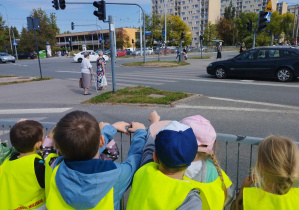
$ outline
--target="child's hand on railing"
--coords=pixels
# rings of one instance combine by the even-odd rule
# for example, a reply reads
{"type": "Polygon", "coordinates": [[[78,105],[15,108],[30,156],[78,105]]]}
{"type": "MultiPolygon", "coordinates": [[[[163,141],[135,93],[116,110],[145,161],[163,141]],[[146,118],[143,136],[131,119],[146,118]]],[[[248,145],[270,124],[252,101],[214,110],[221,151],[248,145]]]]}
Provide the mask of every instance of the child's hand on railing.
{"type": "Polygon", "coordinates": [[[117,131],[125,133],[125,134],[129,135],[129,131],[125,128],[128,127],[130,127],[130,124],[126,122],[122,121],[120,121],[113,124],[113,125],[117,130],[117,131]]]}
{"type": "Polygon", "coordinates": [[[137,122],[132,122],[130,128],[129,127],[128,132],[134,133],[136,130],[141,129],[145,129],[145,128],[144,124],[137,122]]]}

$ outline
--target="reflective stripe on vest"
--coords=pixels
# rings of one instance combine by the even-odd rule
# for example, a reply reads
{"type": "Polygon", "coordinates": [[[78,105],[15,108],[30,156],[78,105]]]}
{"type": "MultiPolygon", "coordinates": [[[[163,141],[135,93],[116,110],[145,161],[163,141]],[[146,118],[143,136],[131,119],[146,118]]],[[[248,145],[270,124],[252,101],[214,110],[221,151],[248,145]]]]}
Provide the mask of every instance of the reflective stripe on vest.
{"type": "Polygon", "coordinates": [[[35,158],[43,159],[39,155],[35,154],[25,156],[15,160],[10,161],[8,157],[0,167],[0,199],[1,197],[0,208],[1,210],[8,209],[16,210],[27,209],[36,209],[40,207],[45,204],[45,193],[44,189],[40,187],[36,177],[34,165],[35,158]]]}
{"type": "MultiPolygon", "coordinates": [[[[225,197],[224,191],[222,187],[222,182],[219,176],[217,179],[210,183],[206,183],[196,182],[197,184],[197,188],[199,188],[201,192],[200,196],[202,199],[202,209],[205,210],[222,210],[224,205],[225,197]]],[[[223,170],[222,173],[224,181],[226,188],[229,188],[232,184],[231,180],[229,178],[223,170]]]]}
{"type": "Polygon", "coordinates": [[[299,189],[297,188],[291,188],[287,194],[281,195],[274,194],[264,191],[261,189],[254,187],[245,187],[243,190],[243,204],[244,210],[252,210],[261,209],[266,210],[270,209],[285,210],[298,210],[299,208],[299,189]]]}
{"type": "MultiPolygon", "coordinates": [[[[56,183],[55,178],[59,166],[55,167],[51,175],[49,188],[50,188],[48,193],[47,202],[46,207],[47,205],[48,210],[71,210],[75,209],[73,208],[66,203],[62,197],[57,187],[56,183]]],[[[111,188],[111,189],[101,201],[93,208],[92,209],[96,210],[100,209],[109,210],[114,210],[113,190],[113,188],[111,188]]]]}
{"type": "Polygon", "coordinates": [[[158,163],[151,162],[143,166],[136,172],[134,176],[132,188],[129,197],[127,206],[127,210],[135,210],[139,209],[146,210],[170,210],[177,209],[183,202],[188,194],[191,190],[196,188],[194,185],[195,181],[187,181],[188,177],[184,177],[184,180],[179,180],[168,177],[158,170],[158,163]]]}
{"type": "Polygon", "coordinates": [[[48,195],[50,187],[50,182],[53,169],[49,164],[49,163],[53,157],[54,158],[60,157],[58,155],[54,153],[50,153],[47,157],[45,161],[45,193],[47,198],[48,196],[48,195]]]}

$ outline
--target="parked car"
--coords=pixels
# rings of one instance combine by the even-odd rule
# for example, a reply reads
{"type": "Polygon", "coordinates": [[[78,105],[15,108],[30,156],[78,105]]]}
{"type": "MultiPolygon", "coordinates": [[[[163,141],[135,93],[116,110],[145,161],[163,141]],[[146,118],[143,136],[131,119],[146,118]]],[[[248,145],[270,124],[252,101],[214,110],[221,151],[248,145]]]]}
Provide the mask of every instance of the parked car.
{"type": "Polygon", "coordinates": [[[117,50],[116,55],[117,56],[123,56],[127,55],[127,54],[126,50],[117,50]]]}
{"type": "Polygon", "coordinates": [[[207,69],[207,73],[215,76],[220,79],[223,79],[231,76],[252,77],[275,78],[279,81],[283,82],[287,82],[299,76],[299,50],[295,48],[287,46],[277,46],[275,47],[261,47],[249,50],[242,53],[238,55],[233,58],[227,60],[219,61],[214,62],[208,65],[207,69]]]}
{"type": "MultiPolygon", "coordinates": [[[[160,48],[160,54],[164,54],[165,52],[165,48],[160,48]]],[[[167,55],[168,54],[172,53],[172,50],[168,48],[166,50],[167,55]]],[[[155,54],[159,54],[159,48],[157,48],[155,52],[155,54]]]]}
{"type": "Polygon", "coordinates": [[[35,59],[35,54],[31,52],[22,52],[24,53],[20,53],[18,56],[18,59],[35,59]]]}
{"type": "Polygon", "coordinates": [[[146,48],[146,54],[150,55],[153,54],[154,54],[153,48],[146,48]]]}
{"type": "Polygon", "coordinates": [[[128,55],[132,55],[133,51],[133,48],[127,48],[125,49],[127,54],[128,55]]]}
{"type": "Polygon", "coordinates": [[[4,63],[9,62],[15,63],[15,57],[10,55],[9,54],[4,52],[0,52],[0,63],[4,63]]]}
{"type": "Polygon", "coordinates": [[[133,56],[140,56],[141,55],[140,48],[139,48],[134,51],[132,53],[133,56]]]}
{"type": "MultiPolygon", "coordinates": [[[[95,62],[99,56],[98,55],[97,53],[91,50],[86,50],[88,51],[83,51],[76,54],[74,54],[74,58],[73,58],[75,62],[77,62],[81,63],[84,57],[85,52],[89,52],[90,53],[90,57],[89,58],[90,62],[95,62]]],[[[107,55],[103,55],[104,59],[107,61],[109,61],[109,57],[107,55]]]]}

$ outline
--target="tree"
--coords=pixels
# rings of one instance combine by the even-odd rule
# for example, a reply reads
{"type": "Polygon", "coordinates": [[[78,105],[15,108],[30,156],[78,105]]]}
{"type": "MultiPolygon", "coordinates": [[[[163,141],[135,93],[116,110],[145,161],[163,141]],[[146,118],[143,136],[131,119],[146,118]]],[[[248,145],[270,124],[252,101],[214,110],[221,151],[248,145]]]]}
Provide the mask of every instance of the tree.
{"type": "Polygon", "coordinates": [[[230,20],[234,19],[235,17],[236,10],[235,7],[232,6],[232,1],[230,1],[230,5],[227,7],[225,7],[224,16],[225,19],[230,20]]]}
{"type": "MultiPolygon", "coordinates": [[[[52,13],[49,18],[45,11],[39,8],[40,9],[33,9],[33,10],[30,15],[32,17],[38,17],[40,20],[40,30],[37,30],[36,32],[38,43],[39,50],[45,50],[46,48],[45,42],[46,44],[47,40],[53,48],[56,44],[56,36],[58,32],[59,34],[59,30],[56,24],[56,16],[52,13]]],[[[21,35],[21,40],[19,44],[19,51],[36,51],[34,32],[32,31],[33,30],[29,31],[23,27],[21,35]]]]}
{"type": "Polygon", "coordinates": [[[221,19],[220,19],[218,23],[215,25],[217,26],[217,30],[219,37],[223,40],[226,45],[232,45],[233,43],[233,37],[235,36],[234,31],[235,33],[235,28],[233,23],[233,19],[226,19],[225,17],[221,19]]]}
{"type": "Polygon", "coordinates": [[[206,46],[206,44],[210,44],[211,41],[216,38],[216,40],[218,35],[217,30],[217,28],[215,24],[213,24],[209,21],[206,25],[205,23],[205,28],[203,36],[204,40],[203,42],[206,46]]]}

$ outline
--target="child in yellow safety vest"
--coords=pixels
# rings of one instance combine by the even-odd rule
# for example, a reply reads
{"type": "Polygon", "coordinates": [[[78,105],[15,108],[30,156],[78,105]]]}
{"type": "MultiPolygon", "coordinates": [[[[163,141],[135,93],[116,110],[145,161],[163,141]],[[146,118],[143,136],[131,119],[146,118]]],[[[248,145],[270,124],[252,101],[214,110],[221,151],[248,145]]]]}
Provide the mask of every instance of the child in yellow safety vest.
{"type": "MultiPolygon", "coordinates": [[[[197,115],[185,118],[181,122],[181,123],[191,127],[196,137],[197,143],[196,147],[197,151],[196,157],[186,171],[185,176],[197,182],[197,187],[201,190],[202,207],[204,210],[213,209],[217,210],[223,209],[224,206],[229,204],[233,197],[234,191],[234,187],[228,176],[221,170],[216,157],[212,149],[216,139],[216,134],[215,130],[209,121],[200,115],[197,115]]],[[[170,121],[160,121],[160,117],[155,110],[149,115],[149,120],[151,123],[147,138],[147,142],[144,148],[144,152],[142,161],[142,165],[153,160],[150,154],[154,148],[154,142],[157,132],[165,126],[169,124],[170,121]]]]}
{"type": "Polygon", "coordinates": [[[236,199],[233,203],[231,209],[236,210],[254,210],[259,209],[266,210],[270,209],[289,210],[297,210],[299,207],[299,188],[294,186],[299,179],[299,151],[297,146],[294,142],[287,138],[279,136],[270,136],[261,141],[258,147],[258,154],[256,163],[253,169],[253,174],[246,177],[241,187],[240,192],[236,199]],[[251,187],[252,185],[256,186],[251,187]]]}
{"type": "Polygon", "coordinates": [[[122,197],[131,183],[134,174],[140,165],[142,154],[142,149],[145,143],[147,133],[143,124],[135,122],[130,123],[122,122],[117,122],[112,125],[105,123],[98,124],[97,120],[93,116],[86,112],[80,111],[74,111],[65,115],[57,124],[51,133],[48,146],[51,146],[50,139],[54,140],[55,146],[63,156],[58,156],[55,154],[49,154],[45,160],[46,172],[45,178],[47,202],[47,210],[89,209],[119,210],[122,197]],[[125,133],[134,132],[132,142],[126,160],[121,163],[114,162],[110,160],[101,160],[99,157],[100,153],[104,150],[109,140],[112,140],[117,131],[125,133]],[[126,127],[130,127],[127,131],[126,127]]]}
{"type": "Polygon", "coordinates": [[[200,191],[197,189],[196,182],[184,176],[184,172],[196,156],[197,150],[196,145],[197,145],[195,136],[191,128],[176,121],[172,121],[157,134],[155,142],[155,151],[150,155],[154,158],[154,162],[151,162],[144,165],[136,172],[133,179],[132,188],[128,199],[127,210],[134,210],[138,209],[147,210],[176,210],[195,209],[200,210],[202,205],[201,199],[199,195],[200,191]]]}
{"type": "MultiPolygon", "coordinates": [[[[0,166],[0,209],[2,210],[12,209],[16,210],[25,209],[37,209],[41,210],[46,209],[45,204],[45,184],[44,180],[45,176],[45,170],[43,158],[37,154],[37,150],[39,150],[43,142],[43,127],[39,122],[32,120],[22,120],[13,126],[10,131],[10,139],[12,146],[18,151],[9,155],[0,166]]],[[[0,144],[0,147],[4,147],[4,144],[0,144]]]]}

